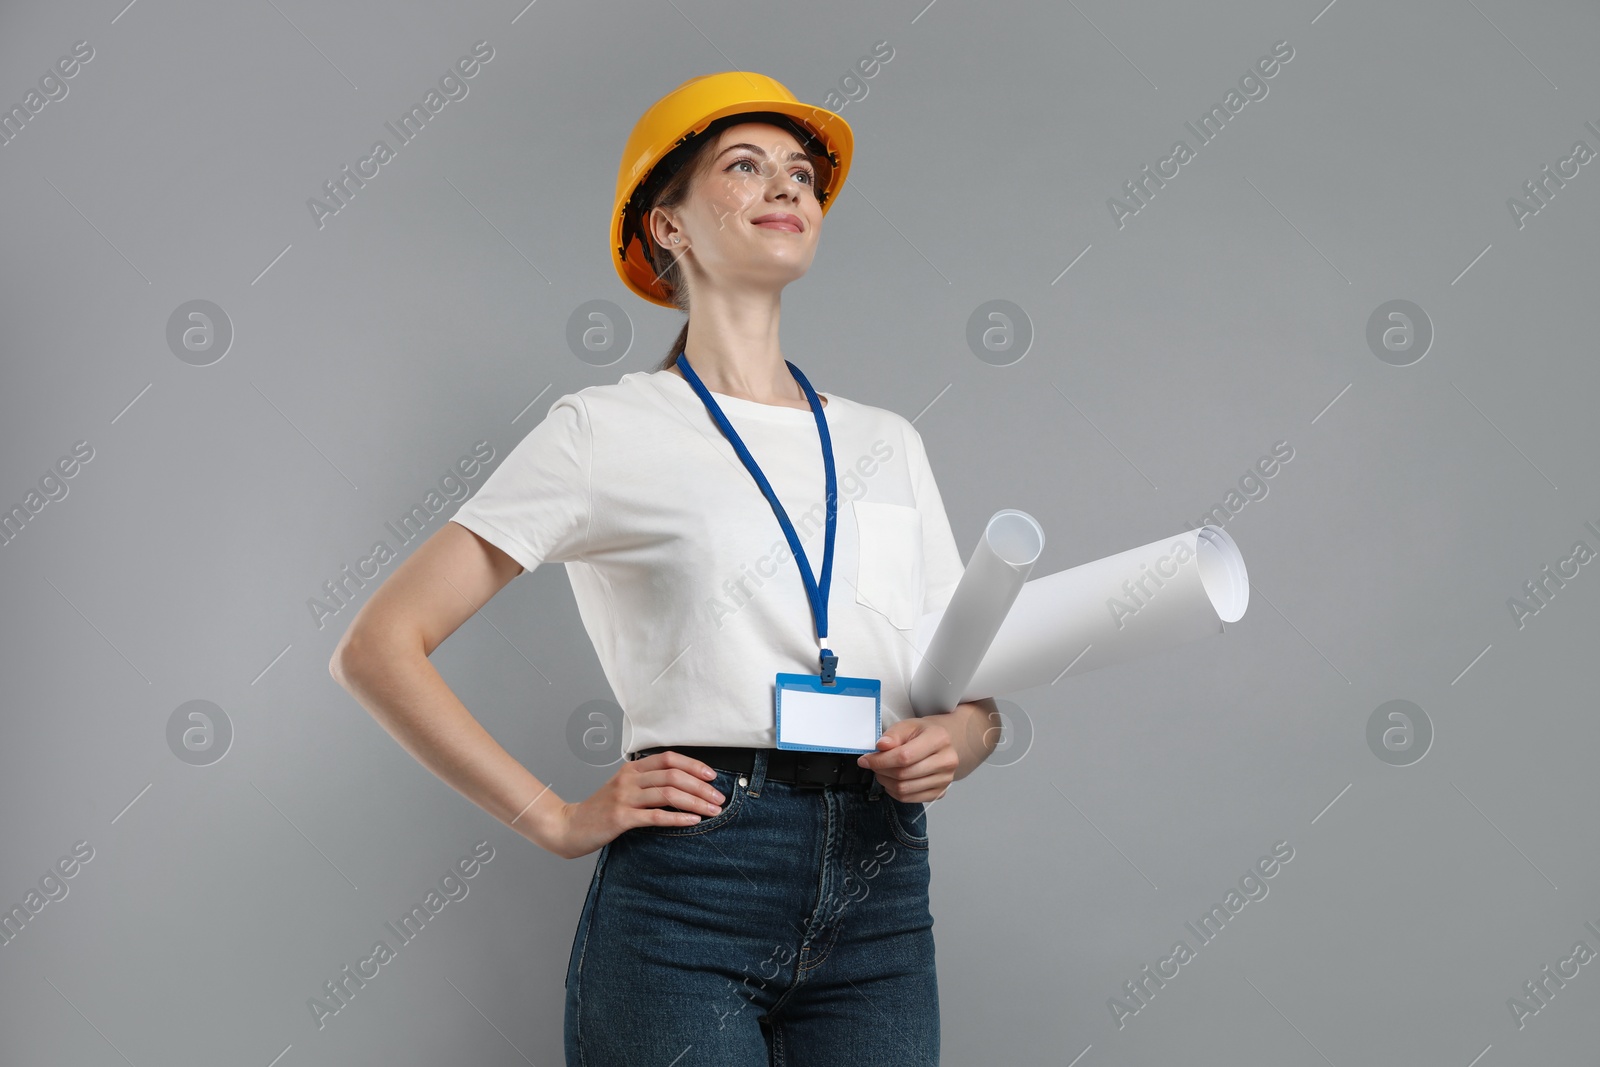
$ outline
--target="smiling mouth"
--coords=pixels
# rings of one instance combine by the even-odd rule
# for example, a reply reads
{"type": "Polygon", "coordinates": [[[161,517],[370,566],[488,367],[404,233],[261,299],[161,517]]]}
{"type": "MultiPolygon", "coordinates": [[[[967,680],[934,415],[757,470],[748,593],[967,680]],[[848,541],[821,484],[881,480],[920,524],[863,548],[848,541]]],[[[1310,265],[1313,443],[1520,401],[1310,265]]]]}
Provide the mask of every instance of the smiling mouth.
{"type": "Polygon", "coordinates": [[[794,222],[787,220],[766,220],[753,223],[753,225],[760,227],[798,233],[801,232],[800,227],[794,222]]]}

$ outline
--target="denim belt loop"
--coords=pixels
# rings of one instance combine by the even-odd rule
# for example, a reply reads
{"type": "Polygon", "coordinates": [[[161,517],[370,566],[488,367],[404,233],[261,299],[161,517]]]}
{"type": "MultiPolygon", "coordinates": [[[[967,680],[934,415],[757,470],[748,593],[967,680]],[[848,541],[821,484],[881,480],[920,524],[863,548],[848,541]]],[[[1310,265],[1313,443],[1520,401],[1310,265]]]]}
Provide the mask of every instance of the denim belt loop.
{"type": "Polygon", "coordinates": [[[768,752],[764,749],[754,749],[753,767],[749,773],[747,795],[753,797],[759,797],[766,778],[768,762],[768,752]]]}
{"type": "Polygon", "coordinates": [[[867,799],[871,801],[877,801],[884,791],[880,782],[875,773],[871,780],[870,787],[868,792],[867,799]]]}

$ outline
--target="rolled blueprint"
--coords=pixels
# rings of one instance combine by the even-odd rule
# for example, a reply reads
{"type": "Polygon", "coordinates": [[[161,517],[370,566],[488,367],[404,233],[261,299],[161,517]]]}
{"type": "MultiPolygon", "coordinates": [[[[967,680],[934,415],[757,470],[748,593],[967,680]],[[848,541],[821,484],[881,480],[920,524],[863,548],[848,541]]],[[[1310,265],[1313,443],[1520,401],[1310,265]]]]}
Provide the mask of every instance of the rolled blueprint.
{"type": "Polygon", "coordinates": [[[960,701],[1012,607],[1042,551],[1044,540],[1043,528],[1026,512],[1005,508],[992,515],[942,615],[951,619],[951,625],[936,628],[923,652],[922,667],[913,675],[909,698],[914,709],[952,710],[960,701]]]}
{"type": "Polygon", "coordinates": [[[1243,558],[1232,538],[1221,527],[1209,525],[1023,583],[1012,595],[1008,577],[988,561],[982,541],[946,608],[922,616],[912,638],[922,659],[913,676],[910,694],[917,715],[946,712],[959,703],[1020,691],[1053,682],[1070,667],[1076,674],[1137,658],[1223,631],[1223,624],[1241,619],[1248,602],[1249,586],[1243,558]],[[1012,596],[1001,623],[994,625],[993,604],[1012,596]],[[962,592],[969,581],[990,588],[991,596],[962,592]],[[974,648],[981,649],[975,669],[970,666],[974,648]]]}

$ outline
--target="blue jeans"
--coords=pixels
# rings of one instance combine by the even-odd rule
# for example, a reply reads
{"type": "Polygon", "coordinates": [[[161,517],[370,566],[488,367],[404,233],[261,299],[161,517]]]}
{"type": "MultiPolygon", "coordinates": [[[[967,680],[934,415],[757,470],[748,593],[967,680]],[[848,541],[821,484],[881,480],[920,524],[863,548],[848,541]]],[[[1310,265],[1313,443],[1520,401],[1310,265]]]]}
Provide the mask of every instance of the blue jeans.
{"type": "Polygon", "coordinates": [[[575,936],[567,970],[564,1032],[567,1067],[834,1067],[938,1067],[940,1033],[932,919],[927,902],[930,870],[924,804],[897,801],[875,781],[853,786],[802,786],[766,780],[767,754],[762,751],[748,776],[719,769],[713,784],[727,799],[722,812],[685,827],[633,827],[600,849],[575,936]]]}

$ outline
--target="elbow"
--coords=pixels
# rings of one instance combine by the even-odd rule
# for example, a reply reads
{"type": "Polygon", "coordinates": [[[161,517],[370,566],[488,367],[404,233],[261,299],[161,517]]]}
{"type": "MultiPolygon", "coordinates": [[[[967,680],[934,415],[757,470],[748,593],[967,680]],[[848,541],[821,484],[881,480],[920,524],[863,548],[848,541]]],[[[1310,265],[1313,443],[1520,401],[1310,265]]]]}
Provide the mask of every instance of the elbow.
{"type": "Polygon", "coordinates": [[[343,687],[348,688],[344,657],[344,647],[342,643],[336,648],[329,661],[328,666],[329,672],[332,678],[343,687]]]}
{"type": "Polygon", "coordinates": [[[353,630],[347,630],[338,643],[329,660],[328,669],[334,680],[347,690],[351,688],[351,680],[358,667],[361,653],[353,637],[353,630]]]}
{"type": "Polygon", "coordinates": [[[413,649],[422,649],[421,638],[409,631],[402,633],[386,628],[380,629],[359,625],[359,621],[351,626],[341,638],[332,654],[328,665],[330,674],[342,687],[354,693],[364,678],[390,670],[398,660],[409,656],[413,649]]]}

